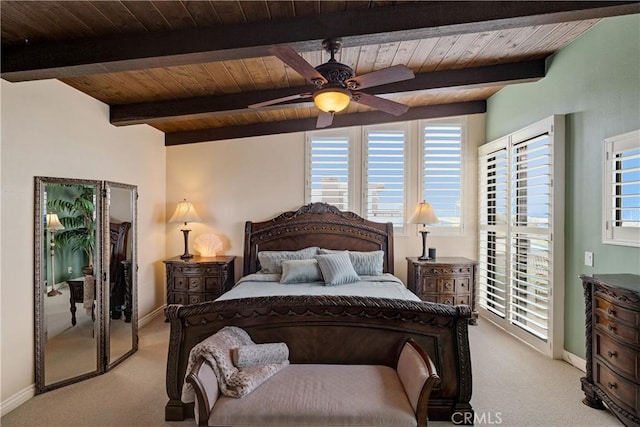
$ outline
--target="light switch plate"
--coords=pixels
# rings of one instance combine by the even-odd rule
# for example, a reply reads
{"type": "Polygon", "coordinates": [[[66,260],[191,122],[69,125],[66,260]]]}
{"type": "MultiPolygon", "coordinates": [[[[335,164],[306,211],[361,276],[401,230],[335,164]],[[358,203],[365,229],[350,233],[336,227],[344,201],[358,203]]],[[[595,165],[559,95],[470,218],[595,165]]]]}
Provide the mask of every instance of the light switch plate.
{"type": "Polygon", "coordinates": [[[584,262],[585,266],[593,267],[593,252],[587,251],[585,251],[584,258],[584,262]]]}

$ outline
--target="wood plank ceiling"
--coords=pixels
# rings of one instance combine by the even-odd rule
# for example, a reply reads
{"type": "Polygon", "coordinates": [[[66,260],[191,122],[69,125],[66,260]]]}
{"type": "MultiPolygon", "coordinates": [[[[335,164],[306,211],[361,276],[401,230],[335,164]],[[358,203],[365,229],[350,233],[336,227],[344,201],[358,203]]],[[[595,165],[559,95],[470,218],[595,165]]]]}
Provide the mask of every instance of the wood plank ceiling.
{"type": "Polygon", "coordinates": [[[165,144],[170,145],[315,129],[318,110],[311,102],[297,101],[249,110],[249,104],[314,90],[303,77],[267,51],[271,45],[287,44],[313,66],[326,62],[330,57],[321,47],[322,38],[342,36],[343,48],[335,58],[361,75],[397,64],[407,65],[416,75],[416,79],[365,89],[366,94],[380,95],[409,106],[408,112],[398,117],[352,102],[346,110],[336,115],[332,127],[348,126],[485,112],[486,99],[507,85],[535,81],[545,76],[545,59],[580,36],[602,18],[640,12],[639,2],[557,1],[516,2],[303,1],[5,1],[0,2],[2,45],[2,78],[12,82],[55,78],[109,105],[112,124],[119,126],[144,123],[165,132],[165,144]]]}

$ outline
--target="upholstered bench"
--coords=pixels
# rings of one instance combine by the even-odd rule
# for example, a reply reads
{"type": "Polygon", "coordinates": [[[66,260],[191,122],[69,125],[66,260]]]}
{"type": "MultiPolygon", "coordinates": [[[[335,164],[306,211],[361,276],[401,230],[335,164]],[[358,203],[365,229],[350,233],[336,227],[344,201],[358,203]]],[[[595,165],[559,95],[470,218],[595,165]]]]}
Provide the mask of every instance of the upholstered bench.
{"type": "Polygon", "coordinates": [[[287,366],[242,398],[227,397],[221,393],[213,369],[200,357],[185,380],[193,386],[196,396],[195,413],[199,426],[264,426],[268,427],[303,426],[368,426],[405,427],[426,426],[428,401],[432,388],[439,380],[435,367],[428,355],[410,339],[403,346],[395,369],[387,366],[368,365],[293,364],[287,366]]]}

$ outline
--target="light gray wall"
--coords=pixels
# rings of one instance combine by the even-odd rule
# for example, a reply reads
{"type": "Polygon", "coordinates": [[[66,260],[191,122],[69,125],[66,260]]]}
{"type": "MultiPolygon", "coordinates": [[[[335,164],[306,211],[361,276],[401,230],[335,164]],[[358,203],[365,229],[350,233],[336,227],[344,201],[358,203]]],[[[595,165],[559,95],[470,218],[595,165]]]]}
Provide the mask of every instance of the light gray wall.
{"type": "Polygon", "coordinates": [[[486,128],[488,142],[553,114],[566,114],[566,179],[565,278],[565,350],[581,357],[585,356],[584,301],[579,274],[613,273],[620,272],[640,274],[640,249],[602,244],[601,233],[602,216],[603,142],[605,138],[640,128],[640,15],[604,19],[573,43],[556,54],[550,60],[546,77],[539,82],[512,86],[502,90],[489,99],[486,128]],[[584,251],[594,252],[594,267],[584,267],[584,251]]]}

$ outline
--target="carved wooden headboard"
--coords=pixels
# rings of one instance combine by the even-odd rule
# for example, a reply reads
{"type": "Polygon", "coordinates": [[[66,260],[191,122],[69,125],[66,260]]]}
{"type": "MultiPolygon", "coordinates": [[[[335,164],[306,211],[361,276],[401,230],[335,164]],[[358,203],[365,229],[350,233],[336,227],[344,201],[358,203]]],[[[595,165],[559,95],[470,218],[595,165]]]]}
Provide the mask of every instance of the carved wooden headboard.
{"type": "Polygon", "coordinates": [[[244,260],[243,275],[254,273],[260,269],[257,257],[258,251],[273,250],[297,250],[313,246],[331,249],[361,251],[383,250],[385,254],[383,272],[393,273],[394,269],[393,246],[393,223],[380,223],[367,220],[351,212],[341,211],[334,206],[324,203],[311,203],[300,208],[296,211],[286,212],[270,220],[262,222],[255,222],[247,221],[245,227],[244,260]]]}

